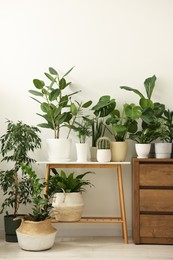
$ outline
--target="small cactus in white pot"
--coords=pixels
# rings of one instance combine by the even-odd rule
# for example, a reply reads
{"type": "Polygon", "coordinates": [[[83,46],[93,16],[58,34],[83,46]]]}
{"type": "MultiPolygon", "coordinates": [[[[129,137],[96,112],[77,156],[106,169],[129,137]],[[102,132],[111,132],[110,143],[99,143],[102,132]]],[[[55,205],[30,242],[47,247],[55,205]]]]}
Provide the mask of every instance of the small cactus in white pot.
{"type": "Polygon", "coordinates": [[[110,145],[111,143],[109,138],[107,137],[102,137],[97,140],[97,161],[100,162],[107,162],[111,161],[111,152],[110,145]]]}

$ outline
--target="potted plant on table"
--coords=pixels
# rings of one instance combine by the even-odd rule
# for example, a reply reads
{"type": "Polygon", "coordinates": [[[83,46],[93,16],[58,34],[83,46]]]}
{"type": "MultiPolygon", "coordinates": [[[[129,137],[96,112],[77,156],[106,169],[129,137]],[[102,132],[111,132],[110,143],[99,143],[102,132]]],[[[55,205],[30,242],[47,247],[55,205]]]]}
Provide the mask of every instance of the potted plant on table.
{"type": "Polygon", "coordinates": [[[22,215],[18,212],[21,204],[26,204],[31,202],[31,197],[32,187],[30,184],[27,173],[22,169],[20,163],[23,162],[29,164],[36,160],[30,157],[29,152],[34,152],[36,149],[41,147],[41,140],[38,135],[41,131],[36,127],[27,125],[20,121],[16,123],[9,120],[7,122],[7,132],[0,137],[2,160],[2,162],[6,162],[8,169],[6,170],[0,170],[0,185],[4,196],[4,200],[2,204],[0,213],[7,212],[4,218],[5,228],[5,233],[6,241],[11,242],[17,242],[16,232],[16,228],[20,225],[20,220],[16,221],[12,220],[18,216],[18,215],[22,215]],[[13,213],[6,211],[7,208],[12,209],[13,213]]]}
{"type": "Polygon", "coordinates": [[[151,146],[151,142],[159,138],[160,134],[161,125],[160,118],[164,112],[165,110],[165,105],[157,102],[155,102],[151,99],[155,85],[156,79],[157,79],[155,75],[153,75],[153,76],[146,79],[145,79],[144,83],[145,93],[146,91],[146,96],[141,93],[138,89],[125,86],[121,86],[121,89],[124,89],[128,91],[132,91],[133,92],[139,96],[139,104],[141,108],[140,124],[138,125],[138,129],[135,133],[131,133],[128,137],[136,142],[135,146],[138,157],[143,157],[145,158],[149,156],[149,154],[151,146]]]}
{"type": "Polygon", "coordinates": [[[94,116],[90,120],[92,132],[92,147],[90,148],[91,154],[91,161],[97,161],[97,140],[105,135],[106,125],[106,119],[109,114],[113,111],[116,105],[116,103],[115,99],[110,99],[112,98],[108,95],[105,95],[100,97],[96,105],[93,106],[91,110],[93,111],[94,116]]]}
{"type": "Polygon", "coordinates": [[[22,218],[21,224],[16,231],[18,239],[19,245],[23,250],[37,251],[46,250],[52,247],[55,241],[56,229],[52,226],[50,217],[52,208],[51,198],[51,194],[44,194],[44,190],[47,184],[46,182],[38,178],[38,177],[34,170],[29,166],[21,162],[21,166],[23,171],[27,172],[33,190],[31,198],[32,204],[32,212],[22,218]]]}
{"type": "Polygon", "coordinates": [[[71,222],[75,221],[79,221],[83,212],[84,204],[82,196],[82,192],[84,192],[86,187],[87,186],[91,187],[92,185],[90,181],[83,178],[88,174],[93,172],[89,171],[88,171],[84,173],[77,175],[76,176],[74,172],[70,172],[68,175],[65,171],[61,170],[59,174],[56,169],[52,169],[53,175],[50,175],[49,180],[48,190],[48,194],[54,194],[52,203],[53,209],[52,214],[56,220],[61,222],[64,221],[71,222]]]}
{"type": "Polygon", "coordinates": [[[36,113],[40,116],[47,122],[38,124],[39,127],[46,128],[53,130],[54,134],[54,139],[47,139],[48,153],[48,161],[66,161],[70,160],[70,146],[71,140],[69,139],[69,135],[72,128],[68,128],[67,138],[60,137],[61,129],[70,125],[73,115],[73,111],[74,104],[72,101],[72,96],[78,93],[80,91],[72,92],[67,95],[67,91],[71,83],[66,81],[66,76],[72,71],[73,67],[61,77],[57,71],[51,67],[49,69],[49,73],[44,73],[49,81],[48,86],[43,80],[35,79],[33,81],[36,90],[28,90],[34,96],[33,99],[39,103],[42,114],[36,113]]]}
{"type": "Polygon", "coordinates": [[[111,133],[112,134],[115,141],[111,142],[111,145],[112,161],[125,161],[128,145],[126,140],[128,137],[129,133],[135,133],[137,130],[137,120],[140,118],[141,114],[141,109],[140,107],[135,105],[136,104],[125,104],[124,103],[122,113],[119,109],[114,109],[110,114],[106,121],[106,124],[111,126],[110,134],[111,133]]]}

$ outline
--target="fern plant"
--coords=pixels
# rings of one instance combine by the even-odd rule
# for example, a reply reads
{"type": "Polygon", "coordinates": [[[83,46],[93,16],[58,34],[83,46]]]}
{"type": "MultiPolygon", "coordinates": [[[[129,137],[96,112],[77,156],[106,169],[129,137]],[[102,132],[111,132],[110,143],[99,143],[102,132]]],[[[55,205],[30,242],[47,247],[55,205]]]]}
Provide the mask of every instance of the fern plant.
{"type": "Polygon", "coordinates": [[[75,173],[73,172],[66,174],[66,172],[62,170],[61,170],[59,174],[58,171],[56,169],[52,169],[52,171],[54,175],[50,175],[49,180],[48,190],[48,194],[51,196],[54,193],[63,192],[67,193],[76,192],[81,192],[85,191],[85,187],[88,186],[92,186],[91,182],[88,180],[83,179],[86,175],[94,172],[88,171],[82,174],[75,176],[75,173]]]}

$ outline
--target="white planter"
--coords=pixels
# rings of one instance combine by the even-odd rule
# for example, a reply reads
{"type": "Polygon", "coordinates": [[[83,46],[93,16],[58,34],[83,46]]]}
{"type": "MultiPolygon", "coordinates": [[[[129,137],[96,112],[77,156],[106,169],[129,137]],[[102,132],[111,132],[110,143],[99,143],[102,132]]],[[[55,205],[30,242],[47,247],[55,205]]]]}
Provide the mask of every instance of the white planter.
{"type": "Polygon", "coordinates": [[[158,158],[171,158],[172,148],[172,143],[155,143],[155,157],[158,158]]]}
{"type": "Polygon", "coordinates": [[[110,162],[111,160],[111,149],[97,149],[97,161],[102,163],[106,162],[110,162]]]}
{"type": "Polygon", "coordinates": [[[89,148],[88,143],[76,143],[77,160],[77,162],[86,162],[90,159],[88,159],[89,157],[89,153],[88,155],[89,151],[89,148]]]}
{"type": "Polygon", "coordinates": [[[79,192],[74,192],[72,193],[55,193],[54,195],[52,204],[53,208],[52,216],[55,217],[56,220],[61,222],[65,221],[70,222],[79,221],[81,218],[82,213],[84,208],[84,204],[82,196],[83,195],[79,192]]]}
{"type": "Polygon", "coordinates": [[[48,161],[53,162],[63,162],[70,161],[71,147],[71,139],[62,138],[60,139],[47,139],[47,147],[48,161]]]}
{"type": "Polygon", "coordinates": [[[125,161],[127,153],[128,145],[129,144],[125,141],[120,142],[116,141],[117,142],[111,142],[111,161],[116,162],[118,162],[125,161]]]}
{"type": "Polygon", "coordinates": [[[151,146],[151,144],[137,144],[139,143],[135,144],[135,147],[138,159],[139,158],[148,158],[150,152],[151,146]]]}
{"type": "Polygon", "coordinates": [[[48,220],[37,222],[23,220],[20,226],[16,231],[17,236],[19,245],[22,249],[32,251],[39,251],[46,250],[52,247],[55,241],[56,232],[57,232],[55,228],[51,225],[51,221],[49,218],[48,220]]]}

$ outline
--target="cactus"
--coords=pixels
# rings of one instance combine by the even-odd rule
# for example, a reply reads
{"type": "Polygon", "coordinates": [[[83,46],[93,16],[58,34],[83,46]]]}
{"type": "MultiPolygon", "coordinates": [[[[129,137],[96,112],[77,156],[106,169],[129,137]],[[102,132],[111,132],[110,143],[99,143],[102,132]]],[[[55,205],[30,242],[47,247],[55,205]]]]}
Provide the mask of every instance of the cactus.
{"type": "Polygon", "coordinates": [[[97,148],[100,149],[110,149],[110,139],[107,137],[102,137],[98,139],[97,142],[97,148]]]}

